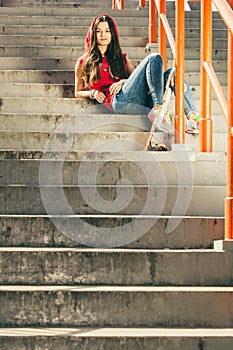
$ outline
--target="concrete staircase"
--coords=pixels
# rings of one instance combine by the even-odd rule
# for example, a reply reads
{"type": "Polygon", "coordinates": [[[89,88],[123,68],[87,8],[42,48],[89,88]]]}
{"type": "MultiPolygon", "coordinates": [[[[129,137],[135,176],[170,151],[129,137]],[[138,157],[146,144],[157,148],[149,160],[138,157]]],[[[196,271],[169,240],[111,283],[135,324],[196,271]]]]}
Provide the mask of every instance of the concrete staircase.
{"type": "MultiPolygon", "coordinates": [[[[111,11],[111,1],[54,1],[6,0],[0,11],[0,92],[0,196],[1,200],[0,225],[0,277],[0,350],[91,349],[106,350],[188,350],[233,350],[233,256],[231,251],[213,249],[213,242],[224,237],[224,200],[226,188],[226,126],[217,103],[213,99],[214,151],[211,155],[198,153],[198,137],[187,135],[187,147],[183,151],[145,152],[143,148],[150,125],[145,117],[140,115],[128,116],[110,114],[93,102],[74,99],[74,66],[77,58],[83,51],[84,38],[93,17],[101,12],[113,15],[119,27],[122,45],[135,65],[149,52],[145,48],[148,38],[148,8],[136,10],[137,1],[126,1],[126,9],[122,11],[111,11]]],[[[197,105],[199,105],[200,88],[198,39],[199,35],[199,9],[196,3],[192,11],[186,13],[186,71],[197,105]]],[[[226,32],[218,15],[214,13],[214,64],[221,80],[226,86],[226,32]]],[[[156,137],[170,147],[173,141],[170,135],[156,132],[156,137]]],[[[174,4],[168,1],[168,16],[174,23],[174,4]]]]}

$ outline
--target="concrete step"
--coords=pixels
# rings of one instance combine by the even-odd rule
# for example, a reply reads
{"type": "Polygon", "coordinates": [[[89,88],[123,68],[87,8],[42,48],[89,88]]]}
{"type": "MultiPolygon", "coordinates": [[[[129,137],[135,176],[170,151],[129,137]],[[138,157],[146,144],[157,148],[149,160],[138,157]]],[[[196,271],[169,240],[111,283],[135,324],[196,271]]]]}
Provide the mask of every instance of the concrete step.
{"type": "MultiPolygon", "coordinates": [[[[125,147],[129,150],[143,150],[148,134],[147,132],[120,132],[98,131],[87,132],[83,130],[79,132],[77,131],[71,134],[68,132],[26,132],[18,132],[10,131],[12,132],[0,131],[0,149],[11,150],[46,150],[45,148],[47,144],[47,150],[51,151],[60,151],[62,152],[72,150],[94,150],[95,147],[97,151],[115,151],[117,146],[119,151],[124,151],[125,147]]],[[[163,133],[158,132],[158,138],[169,141],[169,135],[163,135],[163,133]]]]}
{"type": "MultiPolygon", "coordinates": [[[[37,35],[58,36],[62,36],[77,35],[77,27],[78,29],[78,35],[82,36],[86,36],[88,29],[88,25],[74,25],[62,25],[61,23],[58,25],[35,25],[37,24],[29,25],[6,25],[0,24],[0,33],[7,36],[12,35],[37,35]]],[[[148,37],[148,26],[133,27],[120,25],[119,22],[120,27],[118,28],[120,36],[122,40],[127,36],[128,37],[138,36],[139,37],[148,37]]]]}
{"type": "MultiPolygon", "coordinates": [[[[1,15],[0,17],[1,25],[44,25],[71,26],[75,26],[78,28],[80,22],[82,27],[86,26],[87,31],[92,21],[94,16],[96,16],[96,10],[94,10],[94,15],[92,16],[90,11],[86,10],[86,14],[82,15],[78,12],[78,15],[73,12],[69,14],[66,14],[65,10],[61,9],[63,11],[57,15],[54,12],[50,15],[44,13],[44,12],[40,15],[27,15],[26,11],[21,15],[17,15],[17,11],[14,12],[14,15],[10,16],[8,15],[4,15],[1,9],[1,15]]],[[[123,12],[124,16],[116,16],[116,11],[114,18],[116,17],[116,22],[117,26],[140,27],[148,28],[149,24],[148,14],[141,15],[141,12],[129,10],[129,12],[123,12]]],[[[108,10],[106,12],[110,14],[108,10]]],[[[102,8],[101,14],[103,10],[102,8]]]]}
{"type": "MultiPolygon", "coordinates": [[[[206,186],[226,185],[226,160],[214,159],[206,156],[201,160],[196,160],[194,155],[183,155],[183,161],[180,155],[173,152],[168,152],[164,155],[158,152],[153,154],[140,152],[140,157],[131,157],[125,152],[124,159],[114,158],[114,154],[108,159],[93,160],[88,158],[78,161],[57,160],[53,159],[49,160],[32,160],[28,159],[22,160],[11,159],[0,160],[0,185],[31,185],[35,186],[43,183],[39,177],[39,172],[43,162],[49,173],[54,174],[54,171],[58,171],[62,167],[62,183],[64,186],[82,184],[83,180],[78,179],[81,174],[85,173],[85,184],[89,185],[93,184],[93,179],[97,185],[115,185],[122,179],[126,179],[134,185],[148,185],[146,184],[160,185],[165,182],[169,185],[175,185],[179,182],[180,185],[187,183],[187,179],[181,171],[181,167],[185,167],[187,172],[189,171],[192,178],[193,185],[206,186]],[[149,178],[147,175],[152,168],[155,175],[149,178]],[[92,174],[96,175],[95,179],[92,174]]],[[[58,179],[53,177],[48,176],[45,184],[58,185],[58,179]]]]}
{"type": "Polygon", "coordinates": [[[206,349],[217,350],[232,350],[233,339],[232,338],[232,329],[217,328],[206,328],[190,329],[170,328],[102,328],[104,327],[91,329],[85,327],[81,328],[4,328],[0,329],[0,338],[2,350],[7,350],[14,347],[17,343],[17,350],[23,350],[31,346],[39,350],[43,350],[47,348],[51,350],[71,350],[82,349],[86,346],[90,349],[132,350],[137,349],[142,349],[151,350],[158,349],[162,346],[165,350],[176,350],[197,349],[204,345],[206,349]]]}
{"type": "Polygon", "coordinates": [[[108,113],[108,111],[105,107],[94,102],[88,99],[66,98],[46,98],[40,97],[36,98],[28,97],[30,98],[12,97],[5,97],[0,99],[0,112],[6,113],[10,112],[11,113],[17,112],[15,113],[41,113],[45,114],[50,113],[67,114],[67,112],[74,114],[86,111],[90,113],[100,113],[102,110],[102,113],[108,113]]]}
{"type": "MultiPolygon", "coordinates": [[[[0,100],[0,113],[38,113],[42,114],[46,113],[53,114],[67,114],[68,111],[71,116],[81,112],[92,113],[104,113],[109,114],[109,112],[104,105],[100,105],[89,99],[65,98],[57,98],[35,97],[2,97],[0,100]]],[[[217,100],[213,100],[212,105],[212,115],[222,115],[222,112],[217,100]]],[[[195,103],[198,110],[200,110],[200,101],[195,98],[195,103]]],[[[172,107],[172,100],[171,105],[172,107]]]]}
{"type": "MultiPolygon", "coordinates": [[[[65,73],[52,74],[54,73],[50,71],[40,74],[41,78],[38,77],[37,74],[31,74],[31,76],[35,76],[34,80],[42,80],[44,75],[45,82],[32,82],[20,83],[16,82],[6,83],[2,82],[0,86],[0,91],[1,97],[33,97],[56,98],[68,98],[66,97],[74,98],[74,84],[71,80],[74,80],[74,73],[70,74],[65,73]],[[67,83],[67,81],[71,81],[72,83],[67,83]]],[[[198,99],[200,95],[200,87],[193,84],[192,78],[188,80],[192,82],[190,85],[192,93],[194,99],[198,99]]],[[[225,74],[222,77],[222,89],[226,97],[227,95],[228,86],[226,85],[225,74]]],[[[30,75],[16,73],[8,80],[20,80],[16,75],[21,76],[27,79],[30,75]]],[[[170,103],[170,107],[171,111],[175,110],[174,106],[174,102],[170,103]]],[[[7,74],[3,74],[3,79],[7,81],[7,74]]],[[[216,97],[213,92],[213,96],[212,100],[216,102],[216,97]]],[[[170,100],[173,101],[174,97],[170,100]]],[[[0,75],[1,78],[1,72],[0,75]]],[[[195,78],[194,81],[195,84],[195,78]]]]}
{"type": "MultiPolygon", "coordinates": [[[[74,70],[15,70],[0,70],[0,83],[9,83],[7,84],[16,83],[36,83],[59,84],[74,84],[74,70]]],[[[193,94],[197,93],[200,94],[200,72],[186,72],[185,77],[188,81],[191,87],[193,94]]],[[[227,76],[226,72],[218,72],[218,78],[221,85],[225,94],[227,94],[227,76]]],[[[2,94],[4,90],[10,90],[7,88],[3,89],[2,94]]]]}
{"type": "Polygon", "coordinates": [[[42,215],[46,214],[57,215],[88,214],[101,214],[105,213],[111,215],[173,215],[180,216],[184,215],[197,216],[217,216],[219,217],[224,215],[224,202],[226,194],[226,186],[217,185],[215,186],[207,186],[179,185],[181,186],[151,185],[87,185],[63,186],[61,182],[61,186],[52,186],[48,185],[32,186],[20,185],[0,186],[0,196],[2,204],[1,209],[1,214],[23,214],[42,215]]]}
{"type": "Polygon", "coordinates": [[[173,216],[152,216],[100,215],[62,216],[64,217],[25,215],[0,215],[1,230],[0,241],[0,246],[5,247],[57,247],[61,248],[68,247],[82,247],[87,246],[100,248],[107,247],[119,247],[137,249],[192,249],[213,248],[213,240],[219,240],[224,238],[224,217],[183,216],[178,218],[173,216]],[[116,236],[115,232],[117,227],[123,232],[124,236],[122,237],[121,232],[117,231],[117,239],[112,239],[111,231],[116,236]],[[103,235],[105,227],[108,230],[104,240],[102,240],[100,234],[103,235]],[[90,239],[89,232],[95,239],[90,239]],[[76,228],[81,229],[78,234],[76,228]]]}
{"type": "MultiPolygon", "coordinates": [[[[78,8],[72,7],[74,8],[67,8],[64,6],[62,8],[55,5],[52,7],[46,7],[32,6],[20,7],[16,6],[12,7],[3,6],[1,9],[1,15],[14,17],[15,16],[73,16],[94,17],[100,13],[107,13],[115,18],[128,16],[129,17],[135,17],[133,18],[142,17],[148,17],[148,7],[139,11],[134,6],[129,9],[124,9],[124,11],[119,11],[113,10],[111,5],[109,6],[105,1],[105,5],[101,5],[101,11],[96,12],[96,6],[84,8],[86,7],[84,6],[78,8]]],[[[84,4],[87,2],[85,0],[84,4]]],[[[99,2],[99,0],[97,4],[101,2],[99,2]]]]}
{"type": "MultiPolygon", "coordinates": [[[[83,36],[79,35],[64,35],[58,36],[46,35],[42,35],[0,35],[0,45],[6,47],[9,45],[15,45],[16,42],[18,46],[19,45],[35,45],[56,46],[80,46],[83,48],[84,44],[84,40],[83,36]]],[[[141,47],[145,48],[148,41],[148,37],[138,37],[135,36],[131,37],[121,37],[121,45],[126,47],[129,46],[141,47]]]]}
{"type": "Polygon", "coordinates": [[[47,83],[49,84],[33,83],[2,83],[0,89],[1,96],[12,97],[36,97],[59,98],[63,98],[74,97],[74,84],[55,84],[47,83]]]}
{"type": "MultiPolygon", "coordinates": [[[[77,25],[62,25],[61,23],[58,25],[46,25],[34,24],[30,25],[22,24],[12,24],[6,25],[0,24],[0,33],[4,35],[46,35],[50,36],[77,35],[77,25]]],[[[148,37],[149,30],[147,25],[138,27],[124,26],[120,24],[119,17],[117,13],[117,18],[115,14],[114,18],[119,24],[119,33],[121,38],[128,36],[134,36],[148,37]]],[[[185,28],[185,39],[187,45],[189,39],[195,39],[199,40],[201,35],[200,28],[185,28]]],[[[212,34],[213,38],[218,38],[227,39],[227,29],[213,29],[212,34]]],[[[78,27],[79,31],[79,35],[85,36],[88,29],[88,25],[83,25],[79,24],[78,27]]],[[[171,29],[175,37],[175,28],[171,28],[171,29]]]]}
{"type": "MultiPolygon", "coordinates": [[[[195,15],[193,18],[192,13],[190,16],[185,18],[185,27],[188,29],[199,29],[200,27],[200,18],[195,18],[195,15]]],[[[222,19],[218,18],[213,18],[213,22],[212,26],[214,30],[220,29],[221,30],[226,30],[226,26],[222,19]]],[[[175,23],[176,19],[175,16],[169,18],[169,23],[171,28],[175,28],[175,23]]]]}
{"type": "Polygon", "coordinates": [[[203,250],[165,250],[109,249],[59,248],[6,248],[0,248],[0,258],[2,265],[0,276],[0,281],[1,285],[65,285],[69,286],[88,285],[120,285],[137,286],[141,285],[168,286],[232,286],[233,265],[231,261],[232,253],[228,253],[202,249],[203,250]]]}
{"type": "MultiPolygon", "coordinates": [[[[83,54],[83,47],[69,46],[49,46],[47,47],[35,45],[11,45],[5,46],[1,45],[0,50],[1,56],[6,57],[29,57],[33,58],[38,56],[38,58],[54,58],[58,59],[65,58],[76,59],[83,54]]],[[[141,59],[145,57],[147,53],[145,47],[137,47],[135,51],[135,47],[126,47],[122,47],[123,52],[126,52],[129,57],[133,59],[141,59]]],[[[192,59],[196,60],[200,58],[200,49],[187,48],[185,52],[186,54],[186,59],[190,60],[192,59]]],[[[213,50],[213,60],[227,60],[227,49],[222,49],[220,50],[213,50]]],[[[170,49],[167,49],[167,55],[168,59],[172,59],[172,53],[170,49]]]]}
{"type": "MultiPolygon", "coordinates": [[[[80,46],[83,48],[84,44],[84,40],[83,36],[79,35],[68,35],[64,33],[61,35],[43,35],[39,33],[36,35],[29,34],[17,35],[4,35],[4,34],[0,36],[0,45],[3,46],[15,45],[16,42],[19,45],[35,45],[58,46],[80,46]]],[[[121,36],[121,45],[127,47],[127,46],[144,47],[148,44],[148,32],[145,36],[135,36],[137,35],[129,36],[121,36]]],[[[220,37],[214,39],[213,48],[214,50],[221,49],[227,50],[227,38],[218,38],[220,37]]],[[[196,50],[197,47],[200,47],[200,38],[188,38],[186,44],[186,48],[192,48],[196,50]]]]}
{"type": "Polygon", "coordinates": [[[144,115],[134,115],[108,114],[106,119],[106,114],[97,114],[93,121],[93,114],[86,114],[84,113],[78,117],[78,121],[75,117],[68,114],[21,114],[17,113],[9,114],[0,113],[0,123],[2,131],[26,131],[42,132],[40,131],[50,132],[62,126],[61,123],[68,123],[70,121],[73,126],[82,126],[80,130],[84,129],[87,122],[87,128],[91,130],[93,128],[97,131],[138,131],[136,132],[149,130],[151,123],[144,115]]]}
{"type": "MultiPolygon", "coordinates": [[[[46,7],[46,8],[58,6],[56,7],[72,7],[76,8],[83,7],[85,4],[85,7],[92,7],[96,5],[97,4],[93,1],[88,0],[84,3],[81,1],[63,1],[59,0],[52,2],[48,0],[37,0],[33,1],[29,0],[30,1],[22,0],[17,1],[13,0],[7,0],[4,4],[4,6],[11,7],[34,7],[32,6],[39,7],[46,7]]],[[[98,2],[96,7],[109,6],[111,9],[111,1],[109,0],[107,2],[102,1],[98,2]]]]}
{"type": "MultiPolygon", "coordinates": [[[[32,84],[36,83],[53,84],[74,84],[74,70],[40,70],[0,70],[0,83],[8,83],[9,85],[13,83],[22,84],[32,84]]],[[[27,85],[24,86],[25,89],[27,85]]]]}
{"type": "MultiPolygon", "coordinates": [[[[34,151],[67,152],[76,150],[95,151],[123,151],[127,148],[128,151],[143,151],[148,136],[148,132],[128,131],[115,131],[111,130],[105,131],[92,131],[88,128],[82,129],[75,126],[76,130],[73,132],[67,129],[59,132],[40,132],[0,131],[0,149],[3,150],[34,151]]],[[[224,152],[227,148],[227,135],[222,133],[215,133],[213,136],[213,152],[224,152]]],[[[154,135],[156,142],[162,142],[166,144],[169,149],[174,142],[174,136],[160,132],[156,132],[154,135]]],[[[185,137],[191,151],[198,151],[199,147],[199,136],[186,134],[185,137]]],[[[99,125],[97,122],[97,128],[99,125]]]]}
{"type": "MultiPolygon", "coordinates": [[[[200,59],[200,49],[188,48],[185,51],[185,55],[186,59],[191,60],[192,60],[192,57],[195,60],[200,59]]],[[[214,49],[213,48],[212,55],[213,60],[226,60],[227,56],[227,49],[216,50],[214,49]]],[[[170,60],[173,57],[170,49],[167,50],[167,55],[170,60]]]]}
{"type": "MultiPolygon", "coordinates": [[[[53,58],[26,57],[21,57],[0,57],[1,70],[5,70],[9,71],[14,70],[49,70],[49,71],[54,70],[70,70],[74,71],[74,68],[77,61],[77,58],[70,59],[62,58],[57,59],[53,58]]],[[[185,68],[186,74],[200,71],[200,61],[196,59],[185,60],[185,68]]],[[[213,65],[216,71],[223,72],[227,73],[227,60],[214,60],[213,65]]],[[[142,59],[134,59],[130,57],[131,60],[135,67],[142,59]]],[[[172,67],[173,61],[170,57],[168,60],[168,67],[172,67]]],[[[5,73],[8,74],[8,72],[5,73]]]]}
{"type": "Polygon", "coordinates": [[[134,287],[92,286],[88,287],[58,286],[0,286],[1,311],[0,316],[0,323],[1,327],[46,327],[77,327],[81,326],[94,327],[98,326],[113,327],[186,327],[194,328],[206,327],[233,328],[233,287],[134,287]]]}
{"type": "MultiPolygon", "coordinates": [[[[1,70],[9,70],[7,71],[16,70],[26,70],[24,71],[33,70],[50,70],[48,71],[55,70],[74,70],[76,62],[77,62],[77,58],[65,59],[67,58],[57,58],[59,59],[51,58],[28,57],[23,57],[17,56],[19,57],[0,57],[1,70]]],[[[131,60],[135,67],[142,59],[132,59],[131,60]]]]}
{"type": "MultiPolygon", "coordinates": [[[[0,45],[0,52],[1,56],[6,57],[15,57],[19,56],[24,57],[35,57],[37,56],[41,58],[73,58],[77,59],[82,55],[84,51],[84,47],[72,46],[51,46],[29,45],[7,45],[9,46],[0,45]]],[[[145,47],[136,47],[136,51],[134,46],[130,47],[122,47],[123,52],[127,52],[128,56],[133,58],[133,59],[137,58],[141,59],[145,57],[145,47]]]]}

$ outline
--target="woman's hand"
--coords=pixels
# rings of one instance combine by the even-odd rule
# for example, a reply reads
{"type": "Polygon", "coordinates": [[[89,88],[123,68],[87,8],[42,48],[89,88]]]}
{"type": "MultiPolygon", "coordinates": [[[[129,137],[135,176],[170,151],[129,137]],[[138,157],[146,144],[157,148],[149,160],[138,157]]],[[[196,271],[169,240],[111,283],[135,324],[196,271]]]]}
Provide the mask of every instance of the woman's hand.
{"type": "Polygon", "coordinates": [[[110,86],[109,91],[111,95],[115,95],[119,93],[122,88],[123,85],[125,81],[125,79],[123,79],[119,81],[114,83],[110,86]]]}
{"type": "Polygon", "coordinates": [[[97,102],[101,103],[101,104],[105,102],[106,98],[105,94],[104,93],[97,90],[95,90],[94,97],[94,98],[97,102]]]}

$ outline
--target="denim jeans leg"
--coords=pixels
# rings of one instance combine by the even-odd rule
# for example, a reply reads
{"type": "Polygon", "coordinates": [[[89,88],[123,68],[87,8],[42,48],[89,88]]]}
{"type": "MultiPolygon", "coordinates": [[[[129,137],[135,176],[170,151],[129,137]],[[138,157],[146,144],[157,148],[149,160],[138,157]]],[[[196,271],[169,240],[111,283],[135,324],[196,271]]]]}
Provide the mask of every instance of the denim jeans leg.
{"type": "MultiPolygon", "coordinates": [[[[197,111],[197,110],[193,97],[188,81],[185,78],[185,82],[184,99],[184,112],[186,116],[191,112],[193,111],[197,111]]],[[[168,78],[171,71],[171,69],[168,69],[164,74],[164,89],[165,89],[168,78]]],[[[175,93],[175,86],[171,86],[173,92],[175,93]]],[[[174,83],[175,81],[175,75],[174,77],[174,83]]]]}
{"type": "Polygon", "coordinates": [[[140,63],[132,73],[123,86],[121,91],[113,98],[112,102],[112,106],[115,113],[132,114],[148,114],[149,110],[155,105],[161,105],[162,103],[164,81],[163,80],[163,64],[161,56],[158,54],[150,54],[140,63]]]}

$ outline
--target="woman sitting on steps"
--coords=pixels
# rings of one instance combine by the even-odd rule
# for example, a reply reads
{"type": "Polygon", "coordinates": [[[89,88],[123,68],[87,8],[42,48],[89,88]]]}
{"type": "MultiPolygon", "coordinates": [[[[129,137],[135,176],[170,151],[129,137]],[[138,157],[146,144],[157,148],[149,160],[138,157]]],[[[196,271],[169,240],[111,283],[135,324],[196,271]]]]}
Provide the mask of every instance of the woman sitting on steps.
{"type": "MultiPolygon", "coordinates": [[[[149,119],[153,122],[154,118],[158,119],[162,104],[163,95],[170,70],[167,70],[164,74],[162,57],[158,54],[151,54],[145,57],[139,65],[134,69],[133,65],[125,53],[123,53],[119,42],[118,29],[113,19],[108,15],[103,14],[94,18],[86,37],[85,47],[86,51],[78,60],[75,67],[75,97],[80,98],[89,98],[94,99],[100,103],[105,105],[107,109],[119,114],[147,114],[149,119]]],[[[186,86],[184,97],[185,114],[187,119],[186,124],[186,132],[191,133],[198,133],[198,116],[190,88],[188,82],[184,81],[186,86]]],[[[173,128],[165,118],[156,128],[163,131],[171,131],[173,128]]]]}

